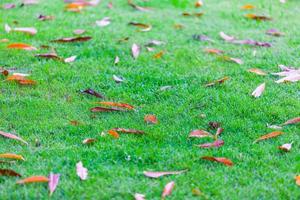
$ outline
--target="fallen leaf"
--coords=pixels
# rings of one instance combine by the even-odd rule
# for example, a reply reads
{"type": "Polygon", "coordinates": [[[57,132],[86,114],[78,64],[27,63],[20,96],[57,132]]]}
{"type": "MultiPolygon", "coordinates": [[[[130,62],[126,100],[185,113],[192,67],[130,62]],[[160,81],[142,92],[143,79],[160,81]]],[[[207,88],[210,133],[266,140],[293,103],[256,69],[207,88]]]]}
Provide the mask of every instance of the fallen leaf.
{"type": "Polygon", "coordinates": [[[157,53],[153,56],[153,58],[158,59],[159,59],[164,55],[164,51],[161,51],[157,53]]]}
{"type": "Polygon", "coordinates": [[[128,0],[128,5],[135,9],[139,11],[146,12],[150,11],[151,9],[146,7],[142,7],[137,5],[132,2],[132,0],[128,0]]]}
{"type": "Polygon", "coordinates": [[[290,151],[292,147],[292,143],[286,143],[288,144],[284,144],[278,147],[278,149],[279,149],[286,152],[290,151]]]}
{"type": "Polygon", "coordinates": [[[247,5],[243,5],[241,8],[241,9],[246,10],[250,10],[255,8],[255,6],[251,4],[245,4],[247,5]]]}
{"type": "Polygon", "coordinates": [[[21,177],[21,175],[13,170],[7,169],[0,169],[0,176],[8,176],[21,177]]]}
{"type": "Polygon", "coordinates": [[[34,47],[27,44],[21,43],[14,43],[9,45],[8,44],[7,48],[12,49],[20,49],[30,51],[36,50],[38,49],[34,47]]]}
{"type": "Polygon", "coordinates": [[[21,138],[17,136],[10,133],[5,133],[7,132],[0,131],[0,135],[7,138],[17,140],[22,142],[28,145],[28,143],[21,138]]]}
{"type": "Polygon", "coordinates": [[[88,175],[88,171],[87,168],[83,167],[83,165],[81,161],[77,163],[76,166],[76,170],[77,174],[80,178],[82,180],[86,180],[88,175]]]}
{"type": "Polygon", "coordinates": [[[89,138],[85,139],[81,142],[84,144],[91,144],[97,141],[96,139],[92,138],[89,138]]]}
{"type": "Polygon", "coordinates": [[[6,3],[8,4],[4,4],[2,7],[2,8],[8,10],[6,9],[11,9],[16,7],[16,5],[12,3],[6,3]]]}
{"type": "Polygon", "coordinates": [[[266,31],[266,34],[277,37],[284,36],[284,33],[282,33],[276,29],[270,29],[266,31]]]}
{"type": "Polygon", "coordinates": [[[144,131],[132,129],[120,128],[113,128],[112,130],[123,133],[125,133],[138,134],[138,135],[146,133],[144,131]]]}
{"type": "Polygon", "coordinates": [[[206,143],[199,145],[197,145],[198,147],[203,148],[210,148],[215,147],[216,148],[220,147],[224,145],[224,141],[222,140],[217,140],[212,143],[206,143]]]}
{"type": "Polygon", "coordinates": [[[296,183],[299,187],[300,185],[300,175],[298,175],[295,177],[296,183]]]}
{"type": "Polygon", "coordinates": [[[166,185],[164,188],[162,195],[162,198],[166,198],[164,197],[171,195],[173,189],[175,185],[175,183],[176,182],[172,181],[167,184],[166,185]]]}
{"type": "Polygon", "coordinates": [[[87,31],[83,29],[77,29],[73,31],[73,34],[78,35],[79,35],[83,34],[87,31]]]}
{"type": "Polygon", "coordinates": [[[274,82],[279,83],[294,82],[296,82],[300,80],[300,73],[298,74],[293,74],[285,77],[274,82]]]}
{"type": "Polygon", "coordinates": [[[52,20],[56,17],[52,16],[49,16],[40,14],[38,17],[39,20],[42,21],[52,20]]]}
{"type": "Polygon", "coordinates": [[[132,51],[132,55],[134,59],[137,59],[140,53],[141,48],[136,44],[133,44],[131,49],[132,51]]]}
{"type": "Polygon", "coordinates": [[[85,37],[76,37],[64,38],[53,40],[50,42],[65,43],[80,42],[84,42],[88,41],[92,39],[92,37],[87,36],[85,37]]]}
{"type": "Polygon", "coordinates": [[[155,115],[147,115],[144,117],[144,121],[149,124],[157,124],[158,122],[158,121],[155,115]]]}
{"type": "Polygon", "coordinates": [[[256,68],[253,68],[249,69],[246,71],[257,74],[258,75],[264,76],[268,74],[267,73],[260,69],[256,68]]]}
{"type": "Polygon", "coordinates": [[[73,3],[68,4],[65,6],[65,10],[72,12],[79,12],[88,4],[86,4],[82,2],[75,2],[73,3]]]}
{"type": "Polygon", "coordinates": [[[127,42],[129,42],[127,41],[131,38],[127,37],[125,37],[120,39],[119,38],[118,43],[127,42]]]}
{"type": "Polygon", "coordinates": [[[270,43],[266,42],[261,42],[249,39],[239,40],[235,39],[235,37],[231,36],[228,35],[223,32],[220,32],[220,37],[224,39],[225,41],[235,44],[244,44],[254,46],[267,47],[271,47],[272,45],[270,43]]]}
{"type": "Polygon", "coordinates": [[[58,184],[60,178],[60,174],[54,174],[51,172],[49,176],[49,178],[48,187],[50,192],[50,196],[53,194],[58,184]]]}
{"type": "Polygon", "coordinates": [[[21,160],[25,161],[24,157],[20,155],[9,153],[3,153],[5,154],[0,154],[0,158],[6,158],[10,159],[21,160]]]}
{"type": "Polygon", "coordinates": [[[81,91],[81,93],[88,94],[94,96],[98,98],[104,98],[104,95],[97,92],[92,89],[88,88],[88,89],[81,91]]]}
{"type": "Polygon", "coordinates": [[[125,80],[123,78],[115,75],[113,75],[113,80],[117,83],[121,83],[125,80]]]}
{"type": "Polygon", "coordinates": [[[117,139],[120,137],[118,133],[114,130],[109,130],[108,133],[112,136],[117,139]]]}
{"type": "Polygon", "coordinates": [[[218,84],[222,84],[223,83],[227,80],[229,80],[229,77],[225,76],[227,77],[222,78],[212,82],[205,85],[205,87],[209,87],[214,86],[218,84]]]}
{"type": "Polygon", "coordinates": [[[184,25],[180,24],[174,24],[174,29],[180,30],[184,28],[184,25]]]}
{"type": "Polygon", "coordinates": [[[191,131],[189,135],[189,137],[203,138],[206,137],[212,137],[212,134],[206,131],[198,129],[191,131]]]}
{"type": "Polygon", "coordinates": [[[255,20],[260,21],[269,21],[273,19],[271,18],[266,16],[253,14],[246,14],[245,16],[246,18],[255,20]]]}
{"type": "Polygon", "coordinates": [[[149,31],[152,29],[152,26],[147,24],[139,23],[135,22],[131,22],[127,24],[140,28],[138,31],[144,32],[148,32],[149,31]]]}
{"type": "Polygon", "coordinates": [[[224,53],[224,51],[217,49],[208,49],[210,48],[206,49],[208,48],[204,49],[205,52],[211,54],[219,54],[217,55],[222,54],[224,53]]]}
{"type": "Polygon", "coordinates": [[[222,55],[218,57],[220,58],[219,59],[232,62],[236,63],[240,65],[244,63],[243,62],[241,59],[229,57],[229,56],[222,55]]]}
{"type": "Polygon", "coordinates": [[[70,57],[69,57],[65,59],[64,60],[65,63],[70,63],[75,61],[77,57],[78,56],[72,56],[70,57]]]}
{"type": "Polygon", "coordinates": [[[213,122],[209,122],[208,124],[211,129],[216,129],[220,127],[222,125],[218,122],[211,121],[213,122]]]}
{"type": "Polygon", "coordinates": [[[116,55],[114,62],[115,65],[119,63],[120,62],[120,58],[117,56],[116,55]]]}
{"type": "Polygon", "coordinates": [[[296,124],[300,122],[300,117],[298,117],[288,120],[284,123],[282,124],[285,125],[289,125],[296,124]]]}
{"type": "Polygon", "coordinates": [[[59,57],[56,53],[47,53],[43,54],[36,54],[35,57],[44,58],[48,59],[52,59],[62,61],[63,59],[59,57]]]}
{"type": "Polygon", "coordinates": [[[103,19],[99,20],[96,21],[96,25],[100,27],[104,27],[109,25],[111,22],[111,21],[109,17],[104,17],[103,19]]]}
{"type": "Polygon", "coordinates": [[[22,0],[22,4],[20,5],[34,5],[39,4],[39,0],[22,0]]]}
{"type": "Polygon", "coordinates": [[[223,164],[227,166],[233,166],[233,162],[230,160],[226,158],[222,157],[216,157],[208,156],[204,156],[200,158],[202,159],[212,161],[218,162],[223,164]]]}
{"type": "Polygon", "coordinates": [[[116,107],[125,108],[129,110],[133,110],[134,108],[134,106],[124,103],[110,102],[96,102],[99,104],[107,106],[111,106],[116,107]]]}
{"type": "Polygon", "coordinates": [[[263,83],[257,87],[252,93],[251,95],[255,97],[256,98],[260,97],[264,91],[265,89],[265,83],[263,83]]]}
{"type": "Polygon", "coordinates": [[[219,127],[216,132],[215,137],[216,138],[225,130],[223,128],[219,127]]]}
{"type": "Polygon", "coordinates": [[[148,42],[145,46],[151,47],[156,46],[160,46],[166,44],[165,42],[157,40],[152,40],[148,42]]]}
{"type": "Polygon", "coordinates": [[[6,23],[6,32],[8,32],[8,33],[13,31],[16,32],[20,32],[25,33],[30,35],[34,35],[38,32],[37,31],[36,29],[32,27],[16,28],[10,28],[6,23]]]}
{"type": "Polygon", "coordinates": [[[203,1],[201,0],[197,0],[195,4],[195,7],[198,8],[203,6],[203,1]]]}
{"type": "Polygon", "coordinates": [[[264,135],[260,137],[256,140],[253,142],[255,143],[259,141],[268,139],[276,137],[283,134],[285,133],[280,131],[275,131],[273,132],[272,132],[268,134],[264,135]]]}
{"type": "Polygon", "coordinates": [[[201,12],[197,13],[189,13],[185,12],[181,14],[183,15],[181,16],[187,17],[191,17],[192,16],[196,17],[200,17],[204,15],[205,14],[201,12]]]}
{"type": "Polygon", "coordinates": [[[175,171],[169,171],[159,172],[145,171],[142,173],[146,176],[152,178],[158,178],[162,176],[169,175],[176,175],[184,173],[188,171],[186,168],[185,170],[175,171]]]}
{"type": "Polygon", "coordinates": [[[282,129],[282,127],[277,125],[271,125],[267,124],[267,127],[271,129],[280,130],[282,129]]]}
{"type": "Polygon", "coordinates": [[[137,193],[136,192],[134,196],[135,200],[145,200],[145,195],[137,193]]]}
{"type": "Polygon", "coordinates": [[[235,37],[231,36],[228,35],[223,32],[220,32],[219,34],[221,38],[225,40],[226,41],[231,41],[235,40],[235,37]]]}
{"type": "Polygon", "coordinates": [[[126,110],[114,107],[112,108],[101,107],[97,106],[99,107],[94,107],[89,110],[92,112],[111,112],[120,111],[124,111],[122,112],[126,111],[126,110]]]}
{"type": "Polygon", "coordinates": [[[17,82],[21,85],[36,85],[36,81],[27,79],[25,80],[21,80],[17,82]]]}
{"type": "Polygon", "coordinates": [[[211,38],[205,35],[193,35],[193,39],[199,41],[215,42],[211,39],[211,38]]]}
{"type": "Polygon", "coordinates": [[[34,176],[26,178],[25,179],[17,181],[17,184],[21,184],[36,183],[41,183],[48,182],[49,180],[47,177],[43,176],[34,176]]]}

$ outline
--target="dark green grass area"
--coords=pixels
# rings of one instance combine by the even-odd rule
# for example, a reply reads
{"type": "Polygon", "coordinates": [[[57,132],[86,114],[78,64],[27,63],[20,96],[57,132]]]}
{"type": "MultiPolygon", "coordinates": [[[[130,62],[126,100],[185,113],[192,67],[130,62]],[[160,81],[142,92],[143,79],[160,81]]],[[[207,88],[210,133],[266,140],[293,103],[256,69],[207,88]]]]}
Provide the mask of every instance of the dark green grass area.
{"type": "MultiPolygon", "coordinates": [[[[284,5],[275,0],[229,1],[207,0],[202,8],[195,9],[192,1],[134,1],[140,5],[152,7],[153,11],[145,13],[133,10],[125,0],[113,1],[114,7],[111,11],[106,6],[109,1],[103,0],[99,6],[86,8],[80,13],[64,12],[64,3],[59,0],[40,0],[40,4],[7,10],[0,10],[0,26],[4,27],[5,22],[14,27],[13,21],[18,21],[17,27],[37,27],[38,33],[34,36],[27,36],[21,33],[5,33],[4,28],[0,32],[0,39],[8,38],[10,43],[0,43],[0,65],[9,68],[16,67],[18,72],[31,74],[31,78],[39,82],[36,86],[28,87],[6,82],[3,76],[0,82],[0,130],[17,134],[30,143],[28,147],[0,137],[0,153],[10,152],[23,155],[27,161],[9,165],[1,164],[0,168],[14,169],[25,177],[36,175],[47,176],[50,172],[61,173],[61,181],[51,199],[133,199],[134,192],[145,194],[147,199],[160,199],[164,185],[170,181],[175,181],[176,185],[170,199],[300,199],[299,186],[295,185],[294,177],[300,173],[299,137],[299,125],[284,127],[285,134],[274,139],[255,144],[252,142],[259,137],[274,130],[267,128],[266,124],[278,124],[300,115],[300,83],[276,84],[277,77],[270,75],[262,77],[246,71],[251,68],[260,68],[268,72],[278,72],[278,64],[300,66],[300,1],[290,0],[284,5]],[[92,114],[89,110],[98,99],[77,93],[87,87],[105,94],[107,101],[125,102],[136,106],[136,112],[92,114]],[[7,44],[15,42],[27,43],[35,46],[52,45],[63,58],[77,54],[78,58],[74,63],[66,64],[52,60],[37,59],[34,54],[47,51],[30,52],[6,49],[7,44]],[[194,145],[211,141],[206,139],[188,139],[189,132],[194,129],[210,130],[207,125],[211,121],[220,121],[224,130],[221,137],[226,144],[218,149],[199,149],[194,145]],[[242,46],[224,42],[219,36],[220,30],[239,38],[270,42],[274,45],[270,48],[242,46]],[[54,39],[72,36],[73,29],[87,29],[86,35],[93,36],[92,40],[84,43],[68,44],[49,43],[54,39]],[[130,51],[132,43],[143,45],[152,39],[166,41],[166,46],[156,47],[156,52],[147,52],[144,47],[138,59],[133,61],[130,51]],[[118,141],[109,136],[101,137],[101,132],[116,127],[139,129],[146,131],[144,136],[122,135],[118,141]],[[272,16],[273,22],[256,22],[242,17],[247,13],[239,8],[247,2],[258,7],[252,12],[272,16]],[[229,56],[242,59],[245,64],[239,65],[219,60],[214,56],[203,53],[204,48],[220,48],[229,56]],[[162,171],[188,169],[188,173],[154,179],[146,178],[143,174],[144,170],[162,171]],[[201,160],[200,157],[208,155],[229,158],[236,164],[230,168],[220,164],[201,160]],[[75,165],[80,160],[89,171],[89,178],[85,181],[80,181],[76,174],[75,165]],[[154,27],[150,32],[137,32],[135,27],[126,25],[132,21],[150,24],[154,27]],[[260,99],[254,99],[250,94],[257,86],[266,81],[266,90],[260,99]],[[205,89],[206,83],[229,75],[230,80],[220,86],[205,89]],[[143,120],[145,114],[155,114],[159,121],[159,125],[146,125],[143,120]],[[214,39],[214,43],[194,41],[192,34],[205,34],[214,39]],[[95,21],[107,16],[113,21],[109,26],[102,28],[95,26],[95,21]],[[284,37],[277,38],[266,35],[265,30],[275,28],[285,33],[284,37]],[[202,18],[186,18],[181,16],[181,12],[200,12],[206,12],[202,18]],[[290,153],[281,153],[276,147],[293,141],[293,147],[290,153]],[[37,20],[38,14],[55,15],[55,20],[42,22],[37,20]],[[97,138],[98,142],[89,146],[82,144],[82,140],[89,137],[97,138]],[[111,77],[115,74],[127,80],[121,84],[116,84],[111,77]],[[205,194],[197,198],[191,195],[194,188],[198,188],[205,194]],[[153,59],[153,55],[161,50],[166,52],[161,59],[153,59]],[[70,120],[78,120],[84,124],[80,126],[70,125],[70,120]],[[118,44],[117,40],[130,36],[129,42],[118,44]],[[160,91],[161,86],[172,85],[172,90],[160,91]],[[179,23],[186,27],[176,31],[173,26],[179,23]],[[122,59],[118,65],[113,64],[116,55],[122,59]],[[40,141],[41,146],[35,148],[35,140],[40,141]],[[207,118],[200,118],[199,114],[205,114],[207,118]],[[256,49],[256,56],[251,55],[256,49]]],[[[16,185],[17,178],[1,176],[0,181],[0,199],[48,199],[47,184],[16,185]]],[[[0,4],[12,1],[2,0],[0,4]]]]}

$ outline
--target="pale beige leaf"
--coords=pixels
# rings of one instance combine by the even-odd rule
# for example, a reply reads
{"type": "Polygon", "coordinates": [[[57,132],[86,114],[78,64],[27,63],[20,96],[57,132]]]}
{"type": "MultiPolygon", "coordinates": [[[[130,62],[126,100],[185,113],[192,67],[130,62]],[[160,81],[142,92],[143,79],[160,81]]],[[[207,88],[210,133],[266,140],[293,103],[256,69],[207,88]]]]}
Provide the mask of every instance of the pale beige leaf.
{"type": "Polygon", "coordinates": [[[88,175],[88,171],[87,168],[83,167],[83,165],[81,161],[77,163],[76,166],[77,175],[79,176],[81,180],[86,180],[88,175]]]}
{"type": "Polygon", "coordinates": [[[176,182],[172,181],[167,184],[166,185],[164,188],[162,195],[162,198],[166,198],[164,197],[171,195],[173,189],[175,185],[175,183],[176,182]]]}
{"type": "Polygon", "coordinates": [[[138,45],[134,43],[132,46],[131,51],[132,49],[132,55],[134,59],[137,59],[140,53],[140,46],[138,46],[138,45]]]}
{"type": "Polygon", "coordinates": [[[252,92],[252,96],[254,96],[256,98],[260,97],[264,91],[265,89],[265,83],[264,83],[260,85],[252,92]]]}
{"type": "Polygon", "coordinates": [[[187,168],[186,170],[174,171],[167,171],[161,172],[145,171],[143,172],[145,176],[152,178],[158,178],[162,176],[169,175],[175,175],[184,173],[188,171],[187,168]]]}

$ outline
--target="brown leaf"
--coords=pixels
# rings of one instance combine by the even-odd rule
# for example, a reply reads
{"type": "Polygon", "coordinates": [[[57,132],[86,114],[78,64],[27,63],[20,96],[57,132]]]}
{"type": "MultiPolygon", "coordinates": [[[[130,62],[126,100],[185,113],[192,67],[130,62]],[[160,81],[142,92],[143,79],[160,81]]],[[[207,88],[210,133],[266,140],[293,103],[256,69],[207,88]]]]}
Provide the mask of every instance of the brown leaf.
{"type": "Polygon", "coordinates": [[[48,187],[50,192],[50,196],[52,195],[56,188],[58,184],[60,178],[60,174],[54,174],[51,172],[49,176],[49,178],[48,187]]]}
{"type": "Polygon", "coordinates": [[[28,143],[21,138],[17,136],[10,133],[5,133],[7,132],[0,131],[0,135],[7,138],[17,140],[22,142],[28,145],[28,143]]]}
{"type": "Polygon", "coordinates": [[[268,134],[264,135],[260,137],[256,140],[253,142],[255,143],[259,141],[268,139],[276,137],[283,134],[285,133],[280,131],[275,131],[273,132],[272,132],[268,134]]]}
{"type": "Polygon", "coordinates": [[[146,176],[152,178],[158,178],[162,176],[169,175],[176,175],[184,173],[188,171],[186,168],[185,170],[175,171],[169,171],[159,172],[145,171],[142,173],[146,176]]]}
{"type": "Polygon", "coordinates": [[[120,137],[118,133],[114,130],[109,130],[108,133],[113,137],[117,139],[120,137]]]}
{"type": "Polygon", "coordinates": [[[260,21],[269,21],[273,19],[271,18],[266,16],[253,14],[246,14],[245,16],[246,18],[255,20],[260,21]]]}
{"type": "Polygon", "coordinates": [[[228,56],[222,55],[218,57],[220,58],[219,59],[227,61],[233,62],[240,65],[244,63],[243,62],[241,59],[237,58],[233,58],[228,56]]]}
{"type": "Polygon", "coordinates": [[[40,14],[38,17],[38,19],[41,21],[52,20],[56,17],[52,16],[49,16],[40,14]]]}
{"type": "Polygon", "coordinates": [[[140,28],[139,31],[143,32],[147,32],[151,30],[152,28],[152,26],[147,24],[139,23],[135,22],[131,22],[127,24],[140,28]]]}
{"type": "Polygon", "coordinates": [[[233,162],[230,160],[226,158],[222,157],[216,157],[208,156],[204,156],[200,158],[202,159],[212,161],[218,162],[223,164],[227,166],[233,166],[233,162]]]}
{"type": "Polygon", "coordinates": [[[209,87],[214,86],[218,84],[222,84],[223,83],[227,80],[229,80],[229,77],[225,76],[227,77],[222,78],[212,82],[205,85],[205,87],[209,87]]]}
{"type": "Polygon", "coordinates": [[[197,0],[195,4],[195,7],[198,8],[203,6],[203,1],[201,0],[197,0]]]}
{"type": "Polygon", "coordinates": [[[286,143],[288,144],[284,144],[278,147],[278,149],[279,149],[286,152],[290,151],[292,147],[292,143],[286,143]]]}
{"type": "Polygon", "coordinates": [[[211,54],[220,54],[224,53],[224,51],[217,49],[212,49],[206,48],[208,49],[204,49],[205,52],[211,54]]]}
{"type": "Polygon", "coordinates": [[[26,178],[25,179],[17,181],[17,184],[21,184],[36,183],[41,183],[48,182],[49,180],[47,177],[43,176],[34,176],[26,178]]]}
{"type": "Polygon", "coordinates": [[[251,4],[248,4],[244,5],[240,8],[243,10],[250,10],[255,8],[255,6],[251,4]]]}
{"type": "Polygon", "coordinates": [[[222,140],[217,140],[212,143],[206,143],[199,145],[197,145],[198,147],[203,148],[210,148],[215,147],[216,148],[220,147],[224,145],[224,141],[222,140]]]}
{"type": "Polygon", "coordinates": [[[251,95],[255,97],[256,98],[260,97],[264,91],[265,89],[265,83],[263,83],[257,87],[252,93],[251,95]]]}
{"type": "Polygon", "coordinates": [[[266,31],[266,34],[269,35],[277,37],[284,36],[284,33],[281,32],[275,29],[270,29],[266,31]]]}
{"type": "Polygon", "coordinates": [[[15,154],[9,153],[3,153],[5,154],[0,154],[0,158],[5,158],[19,160],[23,160],[24,161],[25,160],[23,156],[15,154]]]}
{"type": "Polygon", "coordinates": [[[88,94],[94,96],[98,98],[104,98],[104,95],[95,91],[92,89],[88,88],[88,89],[81,91],[81,93],[88,94]]]}
{"type": "Polygon", "coordinates": [[[260,69],[256,68],[253,68],[249,69],[246,71],[257,74],[258,75],[264,76],[268,74],[267,73],[260,69]]]}
{"type": "Polygon", "coordinates": [[[27,44],[21,43],[14,43],[9,45],[8,44],[7,48],[12,49],[20,49],[29,51],[36,50],[38,49],[34,47],[27,44]]]}
{"type": "Polygon", "coordinates": [[[146,7],[142,7],[137,5],[132,2],[132,0],[128,0],[128,5],[135,9],[139,11],[146,12],[150,11],[151,9],[146,7]]]}
{"type": "Polygon", "coordinates": [[[85,139],[81,142],[84,144],[91,144],[97,141],[96,139],[92,138],[89,138],[85,139]]]}
{"type": "Polygon", "coordinates": [[[195,13],[189,13],[185,12],[181,14],[183,15],[181,16],[187,17],[191,17],[192,16],[196,17],[200,17],[204,15],[204,13],[203,12],[195,13]]]}
{"type": "Polygon", "coordinates": [[[192,131],[191,131],[189,135],[189,137],[203,138],[206,137],[213,137],[212,134],[206,131],[197,129],[192,131]]]}
{"type": "Polygon", "coordinates": [[[149,124],[157,124],[158,122],[158,121],[155,115],[147,115],[144,117],[144,121],[149,124]]]}
{"type": "Polygon", "coordinates": [[[92,39],[92,37],[86,36],[84,37],[76,37],[64,38],[53,40],[50,42],[65,43],[80,42],[84,42],[88,41],[92,39]]]}
{"type": "Polygon", "coordinates": [[[109,112],[122,111],[126,111],[126,110],[114,107],[112,108],[101,107],[97,106],[99,107],[94,107],[89,110],[92,112],[109,112]]]}
{"type": "Polygon", "coordinates": [[[111,106],[116,107],[125,108],[129,110],[133,110],[134,108],[134,106],[124,103],[110,102],[96,102],[99,104],[107,106],[111,106]]]}
{"type": "Polygon", "coordinates": [[[289,125],[296,124],[300,122],[300,117],[297,117],[295,118],[287,120],[284,124],[283,122],[283,125],[289,125]]]}
{"type": "Polygon", "coordinates": [[[216,129],[220,127],[222,125],[218,122],[212,122],[214,121],[208,123],[208,124],[211,129],[216,129]]]}
{"type": "Polygon", "coordinates": [[[171,195],[173,189],[175,185],[175,183],[176,182],[172,181],[167,184],[166,185],[164,188],[162,195],[162,198],[166,198],[164,197],[171,195]]]}
{"type": "Polygon", "coordinates": [[[8,169],[0,169],[0,176],[11,176],[20,177],[22,176],[18,173],[12,170],[8,169]]]}
{"type": "Polygon", "coordinates": [[[77,163],[76,166],[76,170],[77,174],[80,178],[82,180],[86,180],[88,175],[88,171],[87,168],[83,167],[83,165],[81,161],[77,163]]]}
{"type": "Polygon", "coordinates": [[[132,129],[118,128],[113,128],[112,130],[123,133],[125,133],[138,134],[138,135],[146,133],[144,131],[132,129]]]}
{"type": "Polygon", "coordinates": [[[62,61],[63,59],[59,57],[56,53],[47,53],[43,54],[36,54],[35,57],[44,58],[48,59],[52,59],[62,61]]]}
{"type": "Polygon", "coordinates": [[[161,51],[157,53],[153,56],[153,58],[158,59],[159,59],[164,55],[164,51],[161,51]]]}
{"type": "Polygon", "coordinates": [[[133,44],[131,49],[132,51],[132,55],[134,59],[137,59],[140,53],[141,48],[136,44],[133,44]]]}

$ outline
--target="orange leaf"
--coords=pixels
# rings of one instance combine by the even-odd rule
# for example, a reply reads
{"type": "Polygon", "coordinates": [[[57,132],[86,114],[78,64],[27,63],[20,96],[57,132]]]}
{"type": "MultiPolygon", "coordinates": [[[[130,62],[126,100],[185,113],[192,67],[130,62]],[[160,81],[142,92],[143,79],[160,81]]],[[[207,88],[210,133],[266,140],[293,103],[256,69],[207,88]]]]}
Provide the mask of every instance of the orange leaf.
{"type": "Polygon", "coordinates": [[[255,8],[255,6],[250,4],[247,4],[243,6],[242,5],[241,9],[246,10],[250,10],[255,8]]]}
{"type": "Polygon", "coordinates": [[[300,175],[298,175],[294,178],[296,179],[296,183],[299,187],[300,185],[300,175]]]}
{"type": "Polygon", "coordinates": [[[117,139],[120,137],[118,133],[116,132],[118,131],[113,130],[109,130],[108,133],[112,136],[117,139]]]}
{"type": "Polygon", "coordinates": [[[255,139],[254,143],[259,141],[268,139],[276,137],[283,134],[285,133],[280,131],[275,131],[273,132],[272,132],[268,134],[264,135],[260,137],[256,140],[255,139]]]}
{"type": "Polygon", "coordinates": [[[28,79],[24,80],[20,80],[17,82],[21,85],[36,85],[36,81],[28,79]]]}
{"type": "Polygon", "coordinates": [[[21,43],[14,43],[9,45],[8,44],[7,48],[14,49],[21,49],[30,51],[33,50],[37,50],[36,48],[27,44],[21,43]]]}
{"type": "Polygon", "coordinates": [[[7,153],[3,153],[5,154],[0,154],[0,158],[6,158],[10,159],[23,160],[24,161],[25,160],[23,156],[15,154],[7,153]]]}
{"type": "Polygon", "coordinates": [[[196,4],[195,2],[195,7],[198,8],[203,6],[203,1],[201,0],[197,0],[196,4]]]}
{"type": "Polygon", "coordinates": [[[205,52],[211,54],[220,54],[224,53],[224,51],[217,49],[211,49],[207,48],[209,49],[204,49],[205,52]]]}
{"type": "Polygon", "coordinates": [[[155,115],[147,115],[144,117],[144,121],[147,123],[152,124],[157,124],[158,122],[158,121],[155,115]]]}
{"type": "Polygon", "coordinates": [[[254,14],[246,14],[245,16],[246,18],[255,20],[260,21],[269,21],[273,19],[271,18],[266,16],[262,16],[254,14]]]}
{"type": "Polygon", "coordinates": [[[200,158],[202,159],[212,161],[218,162],[223,164],[227,166],[233,166],[233,162],[230,160],[226,158],[222,157],[214,157],[208,156],[204,156],[200,158]]]}
{"type": "Polygon", "coordinates": [[[44,176],[31,176],[33,177],[29,177],[22,180],[17,181],[17,184],[24,184],[31,183],[35,183],[42,182],[40,183],[47,182],[50,180],[46,177],[44,176]]]}
{"type": "Polygon", "coordinates": [[[11,75],[13,76],[8,76],[6,80],[9,81],[17,81],[26,80],[26,77],[25,76],[17,75],[11,75]]]}
{"type": "Polygon", "coordinates": [[[161,51],[159,52],[153,56],[155,59],[159,59],[164,55],[164,51],[161,51]]]}
{"type": "Polygon", "coordinates": [[[117,107],[126,108],[130,110],[133,110],[134,108],[134,106],[124,103],[110,102],[98,102],[96,103],[108,106],[112,106],[117,107]]]}

